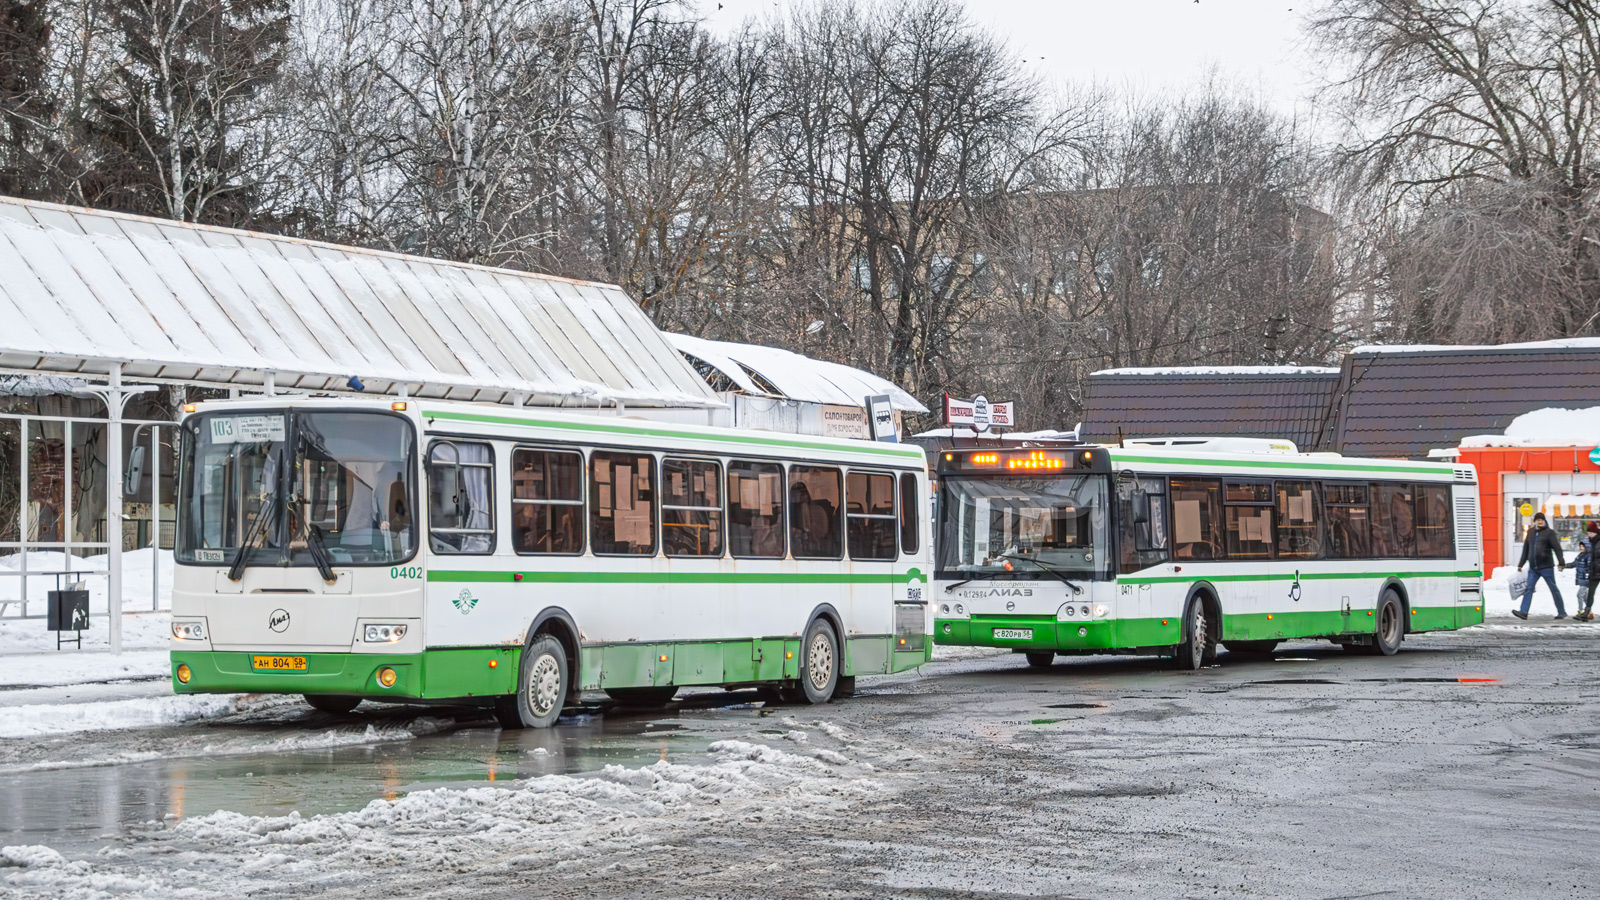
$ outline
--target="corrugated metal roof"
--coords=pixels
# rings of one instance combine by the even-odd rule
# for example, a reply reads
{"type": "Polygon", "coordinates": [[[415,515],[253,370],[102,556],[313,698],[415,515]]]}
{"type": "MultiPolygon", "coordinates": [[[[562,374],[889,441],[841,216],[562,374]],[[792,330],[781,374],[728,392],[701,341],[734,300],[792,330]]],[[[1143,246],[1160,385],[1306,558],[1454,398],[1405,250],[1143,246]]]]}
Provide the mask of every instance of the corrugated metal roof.
{"type": "Polygon", "coordinates": [[[1080,434],[1085,441],[1104,442],[1126,438],[1201,435],[1286,438],[1303,449],[1314,448],[1327,416],[1333,392],[1339,380],[1338,370],[1265,371],[1224,373],[1199,366],[1192,370],[1168,369],[1147,374],[1096,373],[1090,377],[1087,402],[1080,434]]]}
{"type": "Polygon", "coordinates": [[[1600,341],[1576,340],[1485,347],[1371,348],[1352,352],[1344,361],[1335,406],[1322,442],[1352,456],[1425,458],[1430,449],[1456,446],[1466,436],[1503,432],[1517,416],[1545,407],[1592,407],[1600,396],[1600,341]]]}
{"type": "Polygon", "coordinates": [[[924,413],[929,410],[909,394],[890,381],[863,370],[835,363],[818,360],[785,350],[757,345],[709,340],[676,333],[666,333],[666,338],[683,353],[689,354],[720,371],[748,394],[769,395],[741,365],[757,373],[788,398],[807,402],[862,407],[867,396],[889,394],[896,409],[924,413]]]}
{"type": "Polygon", "coordinates": [[[721,402],[620,287],[219,228],[0,197],[0,368],[104,374],[112,362],[123,362],[126,377],[179,379],[222,384],[259,385],[270,371],[280,387],[341,391],[350,375],[383,393],[404,385],[415,395],[510,402],[518,395],[548,405],[591,405],[612,400],[639,406],[716,406],[721,402]]]}

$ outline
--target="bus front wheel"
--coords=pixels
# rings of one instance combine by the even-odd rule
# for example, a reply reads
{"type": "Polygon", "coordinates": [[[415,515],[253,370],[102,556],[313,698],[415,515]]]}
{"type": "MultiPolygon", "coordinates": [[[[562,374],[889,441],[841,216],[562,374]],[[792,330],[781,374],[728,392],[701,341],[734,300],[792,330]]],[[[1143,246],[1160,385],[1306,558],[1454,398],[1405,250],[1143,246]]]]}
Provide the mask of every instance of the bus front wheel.
{"type": "Polygon", "coordinates": [[[518,690],[515,695],[498,698],[495,705],[496,717],[502,726],[509,729],[550,727],[558,719],[563,707],[568,685],[568,669],[565,651],[557,639],[547,634],[535,637],[524,652],[519,673],[518,690]]]}
{"type": "Polygon", "coordinates": [[[1182,641],[1177,645],[1175,663],[1180,670],[1189,671],[1199,670],[1210,661],[1215,652],[1204,602],[1199,596],[1190,599],[1183,622],[1182,641]]]}

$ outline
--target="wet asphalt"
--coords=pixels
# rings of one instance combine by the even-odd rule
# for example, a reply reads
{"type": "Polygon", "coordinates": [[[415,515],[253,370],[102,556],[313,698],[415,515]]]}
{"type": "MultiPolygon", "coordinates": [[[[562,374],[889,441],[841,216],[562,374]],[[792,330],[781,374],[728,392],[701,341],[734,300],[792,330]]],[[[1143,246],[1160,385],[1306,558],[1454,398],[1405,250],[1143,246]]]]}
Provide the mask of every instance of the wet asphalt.
{"type": "MultiPolygon", "coordinates": [[[[565,897],[1308,897],[1570,898],[1600,896],[1600,626],[1501,623],[1462,632],[1411,637],[1393,658],[1354,656],[1328,644],[1286,645],[1268,660],[1220,656],[1218,666],[1186,674],[1148,657],[1073,657],[1041,671],[1006,653],[940,660],[911,675],[863,680],[856,698],[817,707],[766,707],[753,693],[693,692],[662,712],[620,710],[570,717],[548,732],[502,732],[475,710],[397,707],[332,717],[282,699],[214,720],[164,728],[0,742],[0,845],[42,844],[127,874],[169,870],[195,862],[149,838],[178,819],[224,810],[260,815],[336,813],[434,786],[466,786],[667,761],[704,765],[712,741],[778,742],[799,718],[852,734],[849,754],[869,766],[874,792],[789,818],[779,814],[684,815],[631,841],[617,834],[558,859],[393,870],[345,884],[282,880],[294,896],[565,897]]],[[[98,688],[119,696],[157,689],[135,684],[98,688]]]]}

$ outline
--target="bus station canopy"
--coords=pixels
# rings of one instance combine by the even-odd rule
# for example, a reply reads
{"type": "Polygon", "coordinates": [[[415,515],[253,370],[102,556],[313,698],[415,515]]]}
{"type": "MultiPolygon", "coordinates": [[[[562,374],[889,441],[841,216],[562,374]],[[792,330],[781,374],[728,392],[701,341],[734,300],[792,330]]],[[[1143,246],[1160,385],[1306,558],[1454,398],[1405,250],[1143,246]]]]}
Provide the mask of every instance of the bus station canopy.
{"type": "Polygon", "coordinates": [[[230,387],[262,387],[270,377],[277,388],[318,391],[364,390],[466,400],[563,406],[720,407],[724,405],[621,287],[241,231],[0,197],[0,368],[15,374],[106,375],[119,363],[124,378],[230,387]]]}

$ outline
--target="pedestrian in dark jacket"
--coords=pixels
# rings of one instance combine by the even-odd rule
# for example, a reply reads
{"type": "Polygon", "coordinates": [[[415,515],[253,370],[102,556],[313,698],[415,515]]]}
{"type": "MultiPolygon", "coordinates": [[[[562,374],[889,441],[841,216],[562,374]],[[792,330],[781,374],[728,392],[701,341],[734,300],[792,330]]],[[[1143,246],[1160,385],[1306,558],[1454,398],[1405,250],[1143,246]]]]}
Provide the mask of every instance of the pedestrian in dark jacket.
{"type": "Polygon", "coordinates": [[[1529,565],[1531,570],[1519,610],[1513,610],[1513,615],[1523,619],[1527,618],[1535,587],[1540,579],[1546,581],[1554,598],[1557,612],[1556,620],[1566,619],[1563,600],[1554,576],[1556,567],[1565,570],[1565,560],[1559,539],[1549,527],[1544,512],[1535,514],[1523,546],[1522,556],[1517,567],[1519,573],[1524,565],[1529,565]]]}
{"type": "Polygon", "coordinates": [[[1597,589],[1600,589],[1600,564],[1597,564],[1596,551],[1600,549],[1600,524],[1591,521],[1586,528],[1587,537],[1581,544],[1580,555],[1575,563],[1578,598],[1577,610],[1574,615],[1575,620],[1592,622],[1595,618],[1592,609],[1595,601],[1597,589]]]}

